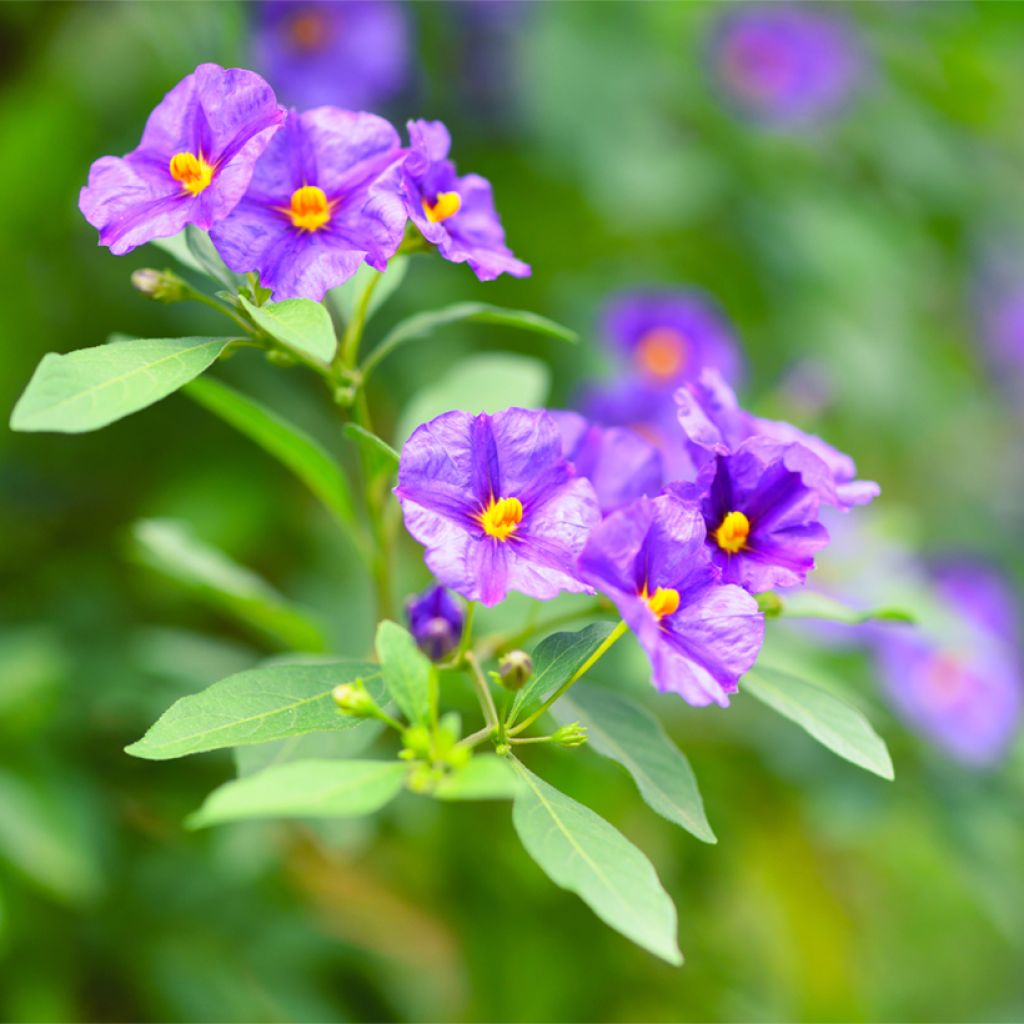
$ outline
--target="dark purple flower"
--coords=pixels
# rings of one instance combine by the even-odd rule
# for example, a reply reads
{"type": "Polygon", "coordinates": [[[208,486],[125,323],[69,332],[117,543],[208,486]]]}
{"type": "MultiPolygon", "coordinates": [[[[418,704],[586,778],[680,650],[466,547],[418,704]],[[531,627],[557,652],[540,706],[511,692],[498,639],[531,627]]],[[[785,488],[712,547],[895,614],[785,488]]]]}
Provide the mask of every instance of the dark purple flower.
{"type": "Polygon", "coordinates": [[[685,498],[699,500],[707,532],[707,545],[726,582],[736,583],[752,593],[801,584],[814,566],[814,554],[828,543],[828,533],[819,520],[819,493],[805,481],[805,473],[814,471],[817,460],[800,445],[783,445],[766,438],[753,437],[730,454],[717,456],[700,470],[696,484],[672,484],[669,488],[685,498]]]}
{"type": "Polygon", "coordinates": [[[269,86],[258,74],[204,63],[175,86],[150,114],[139,146],[122,158],[106,156],[91,165],[88,185],[81,190],[79,204],[84,217],[100,231],[100,243],[119,256],[153,239],[174,236],[191,223],[207,231],[231,212],[247,190],[256,162],[286,117],[269,86]]]}
{"type": "Polygon", "coordinates": [[[735,380],[741,372],[741,360],[732,329],[718,309],[704,296],[694,291],[675,290],[671,291],[641,291],[621,294],[610,301],[603,317],[603,333],[627,358],[633,370],[653,388],[674,388],[684,381],[694,378],[706,367],[717,369],[726,379],[735,380]]]}
{"type": "Polygon", "coordinates": [[[764,624],[755,600],[741,588],[722,583],[706,549],[704,524],[698,505],[667,493],[653,500],[644,498],[610,516],[593,530],[579,561],[585,579],[615,603],[623,618],[636,635],[652,664],[652,681],[658,690],[676,692],[692,705],[728,704],[728,694],[736,691],[739,678],[754,664],[763,640],[764,624]]]}
{"type": "Polygon", "coordinates": [[[844,20],[803,5],[768,5],[730,10],[717,23],[711,42],[712,71],[726,97],[744,114],[764,123],[787,127],[817,122],[837,112],[856,87],[863,71],[863,54],[850,26],[844,20]]]}
{"type": "Polygon", "coordinates": [[[679,421],[686,437],[691,458],[699,466],[714,456],[728,454],[751,437],[764,437],[786,445],[800,445],[807,454],[802,457],[802,470],[806,482],[817,490],[822,500],[843,509],[870,502],[881,492],[874,482],[856,480],[856,466],[853,460],[818,437],[806,433],[789,423],[756,417],[741,409],[733,391],[717,372],[706,369],[697,380],[688,382],[675,393],[679,421]]]}
{"type": "Polygon", "coordinates": [[[272,290],[275,300],[294,298],[321,300],[327,291],[351,277],[363,261],[382,272],[400,244],[406,220],[404,204],[398,194],[401,152],[399,135],[387,121],[374,115],[323,107],[289,117],[284,129],[275,137],[257,165],[249,189],[230,216],[216,227],[210,235],[225,264],[238,273],[259,272],[261,285],[272,290]]]}
{"type": "Polygon", "coordinates": [[[403,182],[408,214],[427,241],[436,246],[443,257],[451,262],[467,262],[480,280],[493,280],[504,272],[517,277],[530,276],[531,268],[516,258],[506,245],[504,231],[494,205],[491,184],[475,173],[458,177],[453,161],[449,160],[450,134],[440,121],[415,120],[408,123],[411,146],[405,161],[403,182]]]}
{"type": "Polygon", "coordinates": [[[664,475],[661,456],[656,448],[632,430],[620,427],[603,428],[589,422],[577,413],[555,410],[552,414],[560,430],[564,455],[574,467],[577,474],[590,480],[595,490],[602,514],[606,515],[643,496],[656,496],[662,488],[664,475]]]}
{"type": "Polygon", "coordinates": [[[370,109],[399,92],[409,77],[410,58],[408,15],[399,4],[383,0],[333,0],[267,0],[257,5],[253,47],[255,65],[275,84],[284,101],[304,109],[329,104],[355,110],[370,109]]]}
{"type": "Polygon", "coordinates": [[[420,648],[433,660],[439,661],[456,649],[462,636],[464,621],[462,608],[449,591],[444,586],[436,585],[428,588],[420,594],[408,599],[406,603],[406,612],[410,630],[420,648]]]}
{"type": "Polygon", "coordinates": [[[562,590],[578,592],[590,589],[576,576],[576,560],[590,529],[601,517],[591,482],[576,476],[564,457],[558,428],[549,413],[512,408],[492,415],[455,411],[443,414],[416,429],[402,449],[396,493],[400,500],[407,530],[426,547],[426,563],[439,581],[467,598],[490,606],[502,601],[510,589],[541,599],[549,599],[562,590]]]}

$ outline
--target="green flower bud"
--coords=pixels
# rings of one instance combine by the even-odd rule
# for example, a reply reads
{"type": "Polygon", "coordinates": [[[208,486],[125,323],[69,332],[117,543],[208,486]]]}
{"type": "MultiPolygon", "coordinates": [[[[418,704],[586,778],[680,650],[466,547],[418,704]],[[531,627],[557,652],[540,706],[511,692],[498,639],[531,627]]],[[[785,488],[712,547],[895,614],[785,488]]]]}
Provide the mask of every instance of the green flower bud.
{"type": "Polygon", "coordinates": [[[522,650],[513,650],[502,657],[499,662],[499,674],[502,685],[508,690],[517,691],[528,681],[533,672],[533,663],[531,657],[522,650]]]}
{"type": "Polygon", "coordinates": [[[183,280],[170,271],[160,271],[150,268],[142,268],[134,271],[131,275],[131,282],[134,288],[143,295],[156,301],[167,303],[182,301],[186,296],[186,286],[183,280]]]}
{"type": "Polygon", "coordinates": [[[403,741],[405,749],[410,752],[410,756],[428,759],[432,757],[433,749],[432,735],[429,729],[421,725],[414,725],[403,732],[403,741]]]}
{"type": "Polygon", "coordinates": [[[574,722],[561,727],[552,736],[552,741],[566,748],[579,747],[588,741],[587,729],[578,722],[574,722]]]}
{"type": "Polygon", "coordinates": [[[755,595],[759,609],[766,617],[775,617],[780,616],[783,612],[783,602],[779,595],[770,591],[755,595]]]}
{"type": "Polygon", "coordinates": [[[332,690],[332,697],[339,709],[344,713],[357,717],[374,717],[378,710],[376,703],[366,690],[361,680],[357,680],[353,683],[340,684],[332,690]]]}

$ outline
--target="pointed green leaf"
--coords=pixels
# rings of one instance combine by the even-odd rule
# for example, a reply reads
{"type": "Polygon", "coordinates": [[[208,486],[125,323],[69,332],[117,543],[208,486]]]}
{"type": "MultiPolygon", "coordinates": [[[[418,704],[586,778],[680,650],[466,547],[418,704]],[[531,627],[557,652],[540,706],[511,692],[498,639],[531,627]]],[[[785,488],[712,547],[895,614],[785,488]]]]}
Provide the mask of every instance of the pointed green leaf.
{"type": "Polygon", "coordinates": [[[522,787],[516,773],[508,759],[491,754],[477,754],[465,765],[444,778],[435,788],[432,795],[439,799],[449,801],[470,801],[504,799],[513,799],[522,787]]]}
{"type": "Polygon", "coordinates": [[[328,364],[333,358],[338,345],[330,315],[322,304],[308,299],[292,299],[256,306],[241,295],[239,301],[246,312],[257,326],[285,347],[299,354],[328,364]]]}
{"type": "Polygon", "coordinates": [[[383,274],[364,263],[348,281],[328,292],[327,301],[330,305],[346,323],[351,323],[369,285],[374,284],[368,300],[364,321],[364,326],[402,283],[408,268],[408,257],[401,256],[392,258],[383,274]]]}
{"type": "Polygon", "coordinates": [[[133,529],[136,552],[142,562],[188,588],[213,605],[226,611],[239,621],[291,649],[303,651],[323,651],[326,641],[321,627],[310,614],[295,607],[258,575],[228,558],[225,554],[194,536],[185,523],[172,520],[149,519],[137,521],[133,529]]]}
{"type": "Polygon", "coordinates": [[[546,637],[533,652],[534,673],[528,682],[516,693],[508,721],[510,726],[521,718],[527,717],[543,704],[544,700],[571,677],[595,652],[611,633],[614,624],[606,622],[592,624],[577,632],[559,632],[546,637]]]}
{"type": "Polygon", "coordinates": [[[199,375],[211,365],[231,342],[231,338],[190,337],[119,341],[62,355],[51,353],[45,355],[13,411],[10,423],[13,430],[76,433],[97,429],[159,401],[199,375]]]}
{"type": "Polygon", "coordinates": [[[472,413],[485,412],[492,413],[513,405],[529,409],[543,406],[550,387],[550,370],[544,363],[532,358],[505,353],[481,353],[462,360],[433,384],[419,390],[403,412],[395,436],[399,448],[417,426],[444,412],[459,408],[472,413]]]}
{"type": "Polygon", "coordinates": [[[645,708],[623,695],[584,681],[578,684],[552,708],[553,715],[562,725],[577,721],[588,729],[588,745],[601,754],[621,764],[632,776],[645,802],[660,815],[677,824],[705,842],[714,843],[716,839],[706,817],[702,800],[695,777],[687,759],[666,734],[659,721],[645,708]]]}
{"type": "Polygon", "coordinates": [[[346,423],[342,429],[344,435],[359,446],[368,467],[371,478],[379,476],[393,476],[397,471],[399,463],[399,455],[394,449],[379,437],[355,423],[346,423]]]}
{"type": "Polygon", "coordinates": [[[319,443],[299,428],[268,408],[212,377],[192,381],[184,390],[186,394],[252,440],[293,472],[324,505],[341,525],[350,528],[357,523],[349,482],[342,468],[319,443]]]}
{"type": "Polygon", "coordinates": [[[675,908],[647,857],[601,817],[536,777],[518,761],[514,764],[524,783],[513,805],[513,823],[525,849],[556,885],[577,894],[607,924],[648,951],[674,965],[683,963],[676,936],[677,924],[675,908]]]}
{"type": "Polygon", "coordinates": [[[783,597],[774,594],[777,604],[776,614],[792,619],[808,618],[833,621],[851,625],[856,625],[874,621],[889,621],[909,623],[915,622],[915,616],[908,611],[898,608],[882,608],[863,610],[854,609],[824,594],[808,590],[800,590],[787,594],[783,597]]]}
{"type": "Polygon", "coordinates": [[[151,760],[163,760],[221,748],[262,743],[313,732],[352,729],[360,720],[341,714],[330,697],[333,687],[361,679],[378,702],[384,697],[377,665],[354,660],[339,660],[328,664],[281,664],[256,668],[228,677],[198,693],[179,700],[166,711],[140,740],[125,749],[130,755],[151,760]]]}
{"type": "Polygon", "coordinates": [[[402,787],[407,768],[403,763],[394,761],[303,760],[273,766],[263,771],[228,782],[210,794],[200,809],[186,821],[191,829],[225,822],[258,818],[351,817],[373,813],[396,796],[402,787]]]}
{"type": "Polygon", "coordinates": [[[802,728],[815,739],[841,757],[888,780],[894,779],[893,767],[887,747],[861,712],[829,692],[790,674],[758,665],[743,678],[741,688],[802,728]]]}
{"type": "Polygon", "coordinates": [[[428,725],[432,719],[432,711],[436,704],[437,694],[436,672],[432,663],[419,649],[415,640],[409,632],[393,622],[385,620],[379,624],[376,636],[376,652],[380,663],[384,684],[390,696],[408,721],[413,724],[428,725]]]}

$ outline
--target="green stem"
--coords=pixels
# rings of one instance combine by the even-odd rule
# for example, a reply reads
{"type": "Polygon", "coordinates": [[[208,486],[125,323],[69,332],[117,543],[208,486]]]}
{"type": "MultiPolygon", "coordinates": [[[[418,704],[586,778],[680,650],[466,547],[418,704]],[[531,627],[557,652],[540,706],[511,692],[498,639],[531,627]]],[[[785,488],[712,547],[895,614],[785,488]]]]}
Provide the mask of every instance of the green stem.
{"type": "Polygon", "coordinates": [[[214,298],[185,283],[185,294],[188,299],[199,302],[231,319],[249,335],[253,335],[258,333],[250,323],[245,320],[230,307],[214,298]]]}
{"type": "Polygon", "coordinates": [[[547,736],[520,738],[509,737],[509,743],[518,745],[544,743],[550,742],[554,739],[554,735],[547,735],[547,736]]]}
{"type": "Polygon", "coordinates": [[[464,658],[471,668],[471,673],[484,716],[490,730],[498,728],[500,722],[490,689],[475,655],[472,651],[467,651],[464,658]]]}
{"type": "Polygon", "coordinates": [[[508,731],[509,738],[515,736],[522,732],[540,717],[601,659],[606,652],[624,635],[628,628],[624,621],[620,621],[610,634],[584,664],[530,716],[508,731]]]}
{"type": "Polygon", "coordinates": [[[458,647],[451,660],[450,667],[456,667],[462,662],[470,648],[472,640],[472,635],[476,606],[476,601],[467,601],[462,634],[458,647]]]}
{"type": "Polygon", "coordinates": [[[457,745],[461,747],[467,747],[472,748],[490,737],[494,734],[494,726],[486,725],[481,729],[462,739],[457,745]]]}
{"type": "Polygon", "coordinates": [[[372,295],[383,275],[378,272],[370,280],[364,289],[354,313],[352,320],[347,324],[338,355],[340,365],[348,369],[354,369],[356,363],[372,295]]]}

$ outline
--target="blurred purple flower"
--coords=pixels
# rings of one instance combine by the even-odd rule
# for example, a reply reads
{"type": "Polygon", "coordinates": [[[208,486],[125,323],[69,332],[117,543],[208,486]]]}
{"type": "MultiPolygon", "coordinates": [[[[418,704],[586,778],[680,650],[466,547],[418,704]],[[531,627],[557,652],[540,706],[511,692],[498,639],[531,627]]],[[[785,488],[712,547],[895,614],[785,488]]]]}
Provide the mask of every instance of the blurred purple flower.
{"type": "Polygon", "coordinates": [[[694,291],[676,290],[672,291],[640,291],[621,294],[610,301],[603,316],[603,333],[628,360],[635,373],[653,388],[669,389],[697,376],[706,367],[717,369],[726,379],[736,380],[741,370],[741,360],[732,329],[718,309],[705,297],[694,291]]]}
{"type": "Polygon", "coordinates": [[[655,497],[661,489],[664,477],[661,455],[655,447],[632,430],[620,427],[603,428],[589,422],[577,413],[553,410],[552,415],[561,433],[563,453],[578,474],[592,482],[603,516],[643,496],[655,497]]]}
{"type": "Polygon", "coordinates": [[[434,661],[439,661],[456,649],[462,636],[464,621],[462,608],[449,591],[443,586],[433,585],[421,593],[408,599],[406,603],[406,613],[410,630],[420,648],[434,661]]]}
{"type": "Polygon", "coordinates": [[[843,19],[812,7],[791,5],[765,5],[729,10],[717,22],[711,40],[710,53],[713,75],[728,100],[744,114],[765,124],[789,128],[819,121],[835,114],[853,92],[863,74],[865,56],[851,26],[843,19]]]}
{"type": "Polygon", "coordinates": [[[481,281],[493,280],[504,272],[519,277],[530,276],[531,270],[528,265],[517,259],[505,243],[504,230],[494,205],[492,187],[486,179],[474,174],[458,176],[454,164],[448,157],[451,139],[447,129],[440,121],[415,120],[408,123],[411,146],[405,161],[403,182],[408,214],[427,241],[436,246],[443,257],[452,262],[466,262],[481,281]]]}
{"type": "Polygon", "coordinates": [[[286,117],[271,88],[258,74],[204,63],[175,86],[150,114],[139,146],[122,158],[106,156],[92,163],[87,186],[81,190],[79,204],[84,217],[100,231],[100,243],[119,256],[153,239],[174,236],[191,223],[206,231],[231,212],[247,190],[256,162],[286,117]]]}
{"type": "Polygon", "coordinates": [[[698,506],[668,493],[653,500],[644,498],[608,517],[593,530],[579,561],[585,579],[615,603],[623,618],[636,635],[651,662],[653,683],[658,690],[676,692],[692,705],[728,704],[728,694],[736,691],[740,676],[754,664],[763,640],[764,623],[755,599],[738,587],[721,583],[706,550],[704,524],[698,506]]]}
{"type": "Polygon", "coordinates": [[[668,489],[684,498],[699,501],[707,532],[707,545],[726,582],[738,584],[753,593],[802,584],[814,566],[814,554],[828,543],[828,532],[819,520],[819,493],[805,481],[804,473],[815,472],[817,460],[799,445],[784,445],[766,438],[753,437],[729,454],[719,454],[702,468],[695,484],[672,484],[668,489]]]}
{"type": "Polygon", "coordinates": [[[370,109],[399,92],[409,77],[410,57],[408,17],[401,5],[387,0],[267,0],[257,4],[253,44],[254,62],[276,86],[284,101],[304,109],[329,104],[355,110],[370,109]]]}
{"type": "Polygon", "coordinates": [[[404,204],[398,194],[401,152],[399,135],[387,121],[374,115],[323,107],[289,117],[284,128],[274,139],[255,168],[250,187],[233,212],[210,235],[224,262],[237,273],[259,272],[261,285],[272,290],[275,299],[304,298],[320,301],[327,291],[352,276],[363,261],[382,272],[401,242],[406,220],[404,204]]]}
{"type": "Polygon", "coordinates": [[[727,455],[752,436],[768,438],[785,445],[800,445],[815,458],[802,460],[805,482],[815,487],[822,500],[843,509],[868,503],[878,496],[880,489],[874,482],[856,480],[856,466],[852,458],[829,445],[819,437],[805,433],[790,423],[756,417],[741,409],[733,391],[716,371],[706,369],[696,381],[689,382],[675,392],[679,422],[687,440],[691,457],[698,467],[716,455],[727,455]]]}
{"type": "Polygon", "coordinates": [[[466,598],[491,606],[503,600],[510,589],[545,600],[562,591],[580,592],[590,589],[578,579],[576,560],[590,529],[601,517],[591,482],[576,476],[564,457],[559,429],[549,413],[512,408],[498,413],[473,416],[460,410],[446,413],[417,428],[402,449],[396,494],[400,500],[407,529],[426,548],[425,561],[438,580],[466,598]]]}

